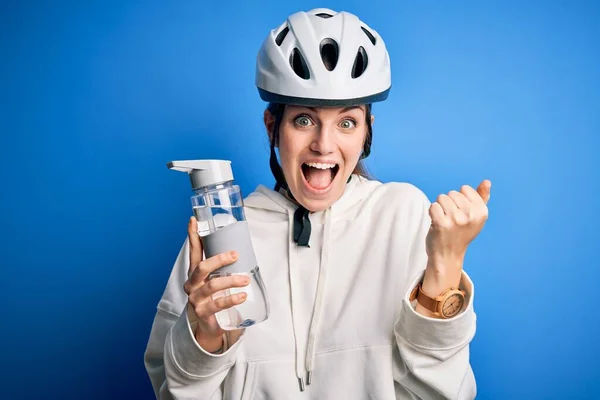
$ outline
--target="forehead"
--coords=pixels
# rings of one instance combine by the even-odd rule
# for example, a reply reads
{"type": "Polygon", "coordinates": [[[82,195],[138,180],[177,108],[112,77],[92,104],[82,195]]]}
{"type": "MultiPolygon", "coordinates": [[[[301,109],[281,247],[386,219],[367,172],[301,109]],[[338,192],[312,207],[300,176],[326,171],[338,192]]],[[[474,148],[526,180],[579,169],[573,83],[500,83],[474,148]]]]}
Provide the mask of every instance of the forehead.
{"type": "Polygon", "coordinates": [[[309,107],[297,105],[289,105],[285,108],[291,112],[300,111],[307,111],[307,110],[320,115],[336,115],[351,111],[358,112],[362,111],[364,113],[367,108],[363,105],[357,105],[345,107],[309,107]]]}

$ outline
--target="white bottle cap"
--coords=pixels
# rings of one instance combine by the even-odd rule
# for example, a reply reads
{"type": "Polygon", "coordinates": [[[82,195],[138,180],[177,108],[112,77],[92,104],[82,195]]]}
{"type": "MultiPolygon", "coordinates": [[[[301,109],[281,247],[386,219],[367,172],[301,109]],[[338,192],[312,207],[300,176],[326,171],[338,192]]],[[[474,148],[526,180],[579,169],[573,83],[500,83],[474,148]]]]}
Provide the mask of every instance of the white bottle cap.
{"type": "Polygon", "coordinates": [[[231,161],[225,160],[185,160],[181,161],[173,161],[168,163],[167,167],[172,170],[183,172],[187,172],[189,174],[193,190],[208,186],[225,183],[233,180],[233,175],[231,165],[231,161]]]}

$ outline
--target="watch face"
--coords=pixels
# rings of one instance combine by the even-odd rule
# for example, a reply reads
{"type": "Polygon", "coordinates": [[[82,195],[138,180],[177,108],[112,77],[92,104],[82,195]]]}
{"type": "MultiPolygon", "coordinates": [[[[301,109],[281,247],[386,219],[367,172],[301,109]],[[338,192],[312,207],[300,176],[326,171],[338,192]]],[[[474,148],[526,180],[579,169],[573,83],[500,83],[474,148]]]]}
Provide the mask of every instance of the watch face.
{"type": "Polygon", "coordinates": [[[449,318],[454,316],[459,313],[462,309],[464,302],[464,297],[460,294],[456,293],[448,297],[445,301],[442,308],[442,312],[445,317],[449,318]]]}

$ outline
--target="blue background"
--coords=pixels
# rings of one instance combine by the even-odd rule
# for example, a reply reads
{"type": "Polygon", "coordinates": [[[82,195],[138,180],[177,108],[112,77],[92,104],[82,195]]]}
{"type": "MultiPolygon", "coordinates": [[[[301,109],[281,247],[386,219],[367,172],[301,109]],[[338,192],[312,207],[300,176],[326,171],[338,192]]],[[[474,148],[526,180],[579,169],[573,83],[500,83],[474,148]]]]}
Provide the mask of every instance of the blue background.
{"type": "Polygon", "coordinates": [[[192,158],[231,158],[238,182],[246,195],[260,183],[271,185],[267,141],[262,124],[263,107],[254,86],[254,58],[263,38],[292,12],[322,6],[354,12],[384,37],[391,55],[394,87],[388,102],[377,105],[373,153],[367,164],[381,181],[410,181],[430,196],[489,178],[493,183],[489,223],[468,252],[467,267],[477,286],[478,331],[472,346],[472,360],[481,399],[591,399],[600,397],[597,290],[600,276],[594,235],[598,226],[600,102],[600,7],[594,2],[505,1],[491,2],[374,2],[363,1],[241,2],[63,2],[59,4],[4,2],[0,11],[0,228],[0,302],[2,306],[0,382],[1,399],[59,398],[63,399],[152,398],[142,356],[158,301],[184,237],[190,211],[188,178],[165,168],[169,160],[192,158]]]}

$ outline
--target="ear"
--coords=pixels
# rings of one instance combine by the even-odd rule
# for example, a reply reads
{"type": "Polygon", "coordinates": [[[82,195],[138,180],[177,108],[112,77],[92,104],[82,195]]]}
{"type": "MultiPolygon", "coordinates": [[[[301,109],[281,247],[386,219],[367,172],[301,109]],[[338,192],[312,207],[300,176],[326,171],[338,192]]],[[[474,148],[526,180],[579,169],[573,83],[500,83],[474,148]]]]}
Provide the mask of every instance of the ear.
{"type": "Polygon", "coordinates": [[[269,137],[269,141],[272,142],[273,140],[274,127],[275,123],[275,118],[267,108],[264,112],[264,123],[269,137]]]}
{"type": "Polygon", "coordinates": [[[375,120],[375,117],[372,113],[371,115],[371,125],[373,125],[375,120]]]}

